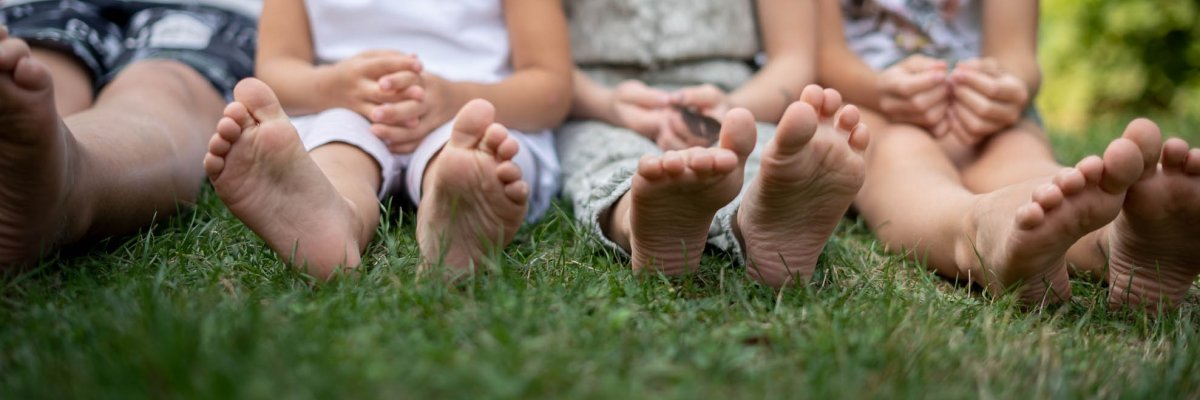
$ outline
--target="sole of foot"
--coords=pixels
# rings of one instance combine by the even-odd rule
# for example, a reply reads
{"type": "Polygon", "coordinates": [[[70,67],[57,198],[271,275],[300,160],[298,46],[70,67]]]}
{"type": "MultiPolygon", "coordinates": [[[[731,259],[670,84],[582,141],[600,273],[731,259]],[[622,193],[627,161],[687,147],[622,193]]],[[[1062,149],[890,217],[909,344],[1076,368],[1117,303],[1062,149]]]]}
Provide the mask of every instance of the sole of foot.
{"type": "Polygon", "coordinates": [[[527,212],[529,191],[528,183],[522,180],[522,171],[512,160],[519,150],[519,144],[502,125],[494,123],[495,108],[485,100],[472,100],[461,109],[456,117],[450,139],[430,163],[424,177],[423,192],[417,215],[417,238],[423,259],[422,272],[437,271],[447,280],[454,280],[482,269],[488,260],[512,241],[527,212]]]}
{"type": "Polygon", "coordinates": [[[1182,139],[1170,139],[1158,147],[1162,139],[1158,127],[1148,120],[1136,120],[1130,123],[1130,130],[1135,129],[1157,150],[1148,154],[1145,174],[1129,189],[1121,212],[1108,231],[1109,261],[1110,305],[1114,307],[1129,307],[1151,311],[1166,311],[1178,306],[1200,272],[1200,250],[1195,246],[1200,235],[1200,149],[1192,148],[1182,139]]]}
{"type": "Polygon", "coordinates": [[[265,83],[252,78],[238,83],[234,93],[235,101],[227,106],[211,142],[203,164],[216,192],[229,209],[286,262],[320,279],[329,279],[346,269],[353,268],[360,264],[362,247],[357,237],[359,219],[350,202],[338,192],[306,151],[295,128],[287,117],[274,93],[265,83]]]}
{"type": "Polygon", "coordinates": [[[756,128],[753,116],[743,108],[727,112],[722,123],[718,146],[711,148],[695,148],[644,156],[640,161],[629,193],[630,205],[627,217],[630,230],[631,261],[634,272],[657,272],[673,276],[697,271],[707,240],[708,232],[716,212],[736,198],[742,188],[744,165],[756,142],[756,128]]]}
{"type": "Polygon", "coordinates": [[[0,269],[34,263],[45,252],[58,244],[68,228],[64,215],[70,190],[73,186],[74,140],[56,111],[52,79],[46,67],[31,57],[30,48],[24,41],[7,37],[7,32],[0,29],[0,128],[0,192],[0,269]]]}
{"type": "Polygon", "coordinates": [[[1142,173],[1144,167],[1143,148],[1145,142],[1139,139],[1139,133],[1131,127],[1124,136],[1110,143],[1102,158],[1093,156],[1083,159],[1073,168],[1064,169],[1048,183],[1032,182],[1014,185],[991,193],[980,195],[967,223],[969,239],[958,245],[956,257],[960,266],[967,266],[970,280],[980,283],[994,295],[1015,291],[1021,304],[1028,307],[1040,307],[1066,301],[1071,296],[1065,257],[1067,250],[1084,235],[1104,226],[1116,218],[1122,207],[1128,189],[1142,173]]]}
{"type": "Polygon", "coordinates": [[[763,151],[760,171],[751,183],[738,209],[736,228],[745,251],[747,272],[750,278],[776,288],[808,282],[812,276],[823,247],[850,206],[863,183],[866,171],[864,153],[870,139],[867,127],[861,123],[859,111],[852,105],[843,105],[839,92],[811,85],[802,92],[801,100],[789,106],[779,123],[775,136],[763,151]]]}

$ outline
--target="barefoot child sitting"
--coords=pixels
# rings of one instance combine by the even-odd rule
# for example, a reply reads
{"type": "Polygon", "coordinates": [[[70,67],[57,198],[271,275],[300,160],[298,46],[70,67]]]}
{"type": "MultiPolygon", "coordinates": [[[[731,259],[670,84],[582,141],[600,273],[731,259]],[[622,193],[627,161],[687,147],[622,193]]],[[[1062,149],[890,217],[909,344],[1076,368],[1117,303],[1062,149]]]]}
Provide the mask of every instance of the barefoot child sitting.
{"type": "Polygon", "coordinates": [[[1069,271],[1086,271],[1108,278],[1111,305],[1151,307],[1177,305],[1200,271],[1195,243],[1200,234],[1200,151],[1175,138],[1163,143],[1158,127],[1146,120],[1131,121],[1121,138],[1111,141],[1102,157],[1088,157],[1068,169],[1056,163],[1047,138],[1030,107],[1041,78],[1036,59],[1037,1],[915,0],[823,0],[822,5],[821,81],[843,92],[849,101],[866,106],[862,116],[868,124],[881,127],[867,152],[867,178],[855,204],[877,235],[891,248],[923,262],[943,276],[980,284],[994,294],[1013,289],[1027,306],[1060,302],[1070,297],[1069,271]]]}
{"type": "Polygon", "coordinates": [[[707,244],[731,254],[744,264],[749,277],[776,288],[809,280],[822,249],[864,180],[862,154],[869,138],[854,106],[842,106],[839,93],[806,85],[814,79],[815,37],[794,17],[815,18],[815,9],[807,2],[760,0],[756,2],[673,0],[668,1],[606,0],[567,4],[577,70],[572,115],[578,119],[561,127],[558,148],[564,167],[566,196],[573,202],[576,217],[609,247],[631,256],[632,269],[675,275],[695,271],[707,244]],[[690,147],[707,142],[696,140],[674,106],[697,110],[722,122],[716,147],[690,147]],[[760,31],[768,63],[756,73],[746,63],[760,51],[755,32],[760,31]],[[647,29],[667,20],[675,21],[674,29],[647,29]]]}
{"type": "Polygon", "coordinates": [[[570,61],[564,20],[558,1],[492,0],[393,2],[388,1],[266,0],[261,25],[258,79],[239,83],[210,144],[205,166],[215,189],[225,204],[285,261],[314,276],[327,279],[343,268],[355,268],[380,219],[379,198],[393,193],[417,206],[417,233],[424,267],[445,265],[454,276],[477,267],[489,248],[508,244],[523,221],[534,221],[544,213],[557,186],[558,167],[549,131],[565,117],[570,86],[570,61]],[[499,123],[527,133],[509,131],[499,123]],[[288,113],[306,116],[289,120],[288,113]]]}

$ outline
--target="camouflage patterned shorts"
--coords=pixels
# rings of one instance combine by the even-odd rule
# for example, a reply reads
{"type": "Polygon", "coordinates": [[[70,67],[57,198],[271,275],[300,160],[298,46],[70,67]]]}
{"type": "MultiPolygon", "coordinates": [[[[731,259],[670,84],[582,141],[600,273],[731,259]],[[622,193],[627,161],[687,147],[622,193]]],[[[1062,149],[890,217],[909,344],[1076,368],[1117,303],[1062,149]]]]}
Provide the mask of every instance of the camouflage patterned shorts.
{"type": "Polygon", "coordinates": [[[238,81],[253,74],[257,30],[255,18],[233,11],[186,2],[172,3],[108,0],[47,0],[9,3],[0,7],[0,23],[7,26],[11,36],[21,38],[36,46],[58,50],[73,56],[90,71],[95,89],[99,90],[112,81],[123,68],[141,60],[152,59],[169,59],[184,63],[203,75],[227,99],[238,81]]]}

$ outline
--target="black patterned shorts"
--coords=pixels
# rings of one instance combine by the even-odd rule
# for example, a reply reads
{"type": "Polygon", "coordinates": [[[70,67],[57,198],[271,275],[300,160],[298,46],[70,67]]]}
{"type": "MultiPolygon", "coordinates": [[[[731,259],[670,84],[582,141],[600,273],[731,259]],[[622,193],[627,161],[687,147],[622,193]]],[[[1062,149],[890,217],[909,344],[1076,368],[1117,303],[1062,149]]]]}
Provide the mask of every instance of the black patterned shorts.
{"type": "Polygon", "coordinates": [[[227,99],[238,81],[253,74],[257,30],[255,19],[240,13],[204,5],[111,0],[47,0],[0,5],[0,23],[7,26],[11,36],[21,38],[36,46],[58,50],[74,56],[90,71],[97,92],[112,81],[123,68],[141,60],[152,59],[168,59],[181,62],[193,68],[203,76],[227,99]]]}

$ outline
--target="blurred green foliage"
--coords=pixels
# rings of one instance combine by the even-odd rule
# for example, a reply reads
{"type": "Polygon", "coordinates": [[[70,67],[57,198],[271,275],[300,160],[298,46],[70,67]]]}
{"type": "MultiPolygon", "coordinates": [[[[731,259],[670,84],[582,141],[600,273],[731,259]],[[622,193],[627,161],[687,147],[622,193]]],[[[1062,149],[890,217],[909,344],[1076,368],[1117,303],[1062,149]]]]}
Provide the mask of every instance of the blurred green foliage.
{"type": "Polygon", "coordinates": [[[1133,113],[1172,113],[1179,116],[1200,117],[1200,0],[1051,0],[1041,2],[1042,15],[1039,54],[1044,77],[1038,103],[1050,127],[1066,130],[1078,130],[1096,117],[1127,116],[1133,113]]]}

